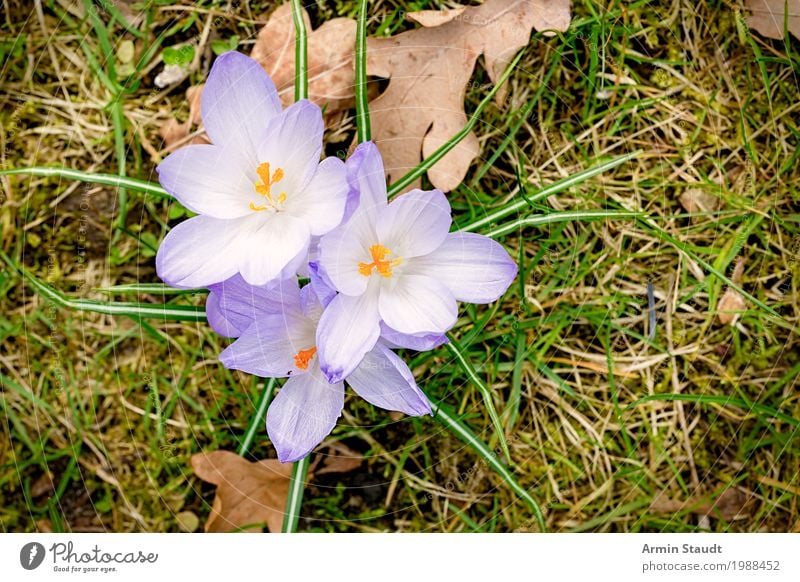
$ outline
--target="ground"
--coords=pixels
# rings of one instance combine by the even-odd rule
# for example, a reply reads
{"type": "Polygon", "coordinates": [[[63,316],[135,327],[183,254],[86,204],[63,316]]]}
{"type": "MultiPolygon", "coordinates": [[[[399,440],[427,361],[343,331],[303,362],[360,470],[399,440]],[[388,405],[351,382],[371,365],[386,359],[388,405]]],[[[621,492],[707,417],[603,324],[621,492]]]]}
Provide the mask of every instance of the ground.
{"type": "MultiPolygon", "coordinates": [[[[798,309],[800,234],[798,75],[800,43],[773,41],[748,32],[737,2],[574,2],[570,31],[550,39],[535,33],[510,81],[508,97],[485,110],[476,129],[483,151],[462,186],[449,195],[459,223],[517,197],[517,169],[531,192],[615,156],[641,150],[635,159],[539,203],[538,211],[643,209],[651,219],[584,220],[520,229],[500,240],[521,263],[519,278],[502,300],[490,306],[464,308],[455,333],[490,389],[504,424],[516,479],[541,504],[549,531],[800,531],[800,427],[798,309]],[[730,278],[741,260],[740,286],[777,315],[750,301],[731,324],[719,321],[719,302],[728,287],[711,269],[730,278]],[[647,284],[652,282],[656,316],[655,337],[649,340],[647,284]]],[[[227,342],[200,323],[146,322],[56,308],[4,263],[0,278],[0,403],[0,531],[182,531],[203,528],[215,489],[194,476],[188,459],[198,451],[237,450],[261,388],[260,380],[222,368],[216,357],[227,342]]],[[[87,2],[102,27],[70,0],[35,3],[6,1],[0,48],[2,56],[1,168],[52,165],[152,179],[164,147],[157,130],[171,115],[186,119],[185,89],[205,77],[212,58],[210,41],[238,36],[240,50],[248,51],[271,2],[87,2]],[[166,92],[154,88],[160,47],[199,38],[212,22],[192,78],[166,92]],[[95,71],[124,40],[133,41],[137,55],[153,52],[117,103],[95,71]],[[112,20],[115,8],[139,17],[131,33],[112,20]]],[[[537,531],[530,508],[468,447],[432,419],[396,418],[348,394],[344,415],[331,437],[366,455],[360,470],[318,478],[305,492],[301,531],[537,531]]],[[[69,295],[108,300],[99,287],[156,280],[153,248],[182,213],[165,201],[128,192],[122,225],[117,190],[63,179],[3,176],[0,247],[12,261],[69,295]]],[[[432,399],[448,403],[491,447],[497,446],[481,395],[443,348],[423,355],[408,354],[419,383],[432,399]]],[[[414,26],[401,13],[444,5],[424,0],[371,1],[370,31],[395,32],[414,26]]],[[[353,0],[311,4],[312,23],[356,14],[353,0]]],[[[465,106],[471,112],[490,87],[480,61],[465,106]]],[[[202,304],[202,295],[113,297],[117,299],[202,304]]],[[[252,459],[275,457],[262,430],[249,451],[252,459]]]]}

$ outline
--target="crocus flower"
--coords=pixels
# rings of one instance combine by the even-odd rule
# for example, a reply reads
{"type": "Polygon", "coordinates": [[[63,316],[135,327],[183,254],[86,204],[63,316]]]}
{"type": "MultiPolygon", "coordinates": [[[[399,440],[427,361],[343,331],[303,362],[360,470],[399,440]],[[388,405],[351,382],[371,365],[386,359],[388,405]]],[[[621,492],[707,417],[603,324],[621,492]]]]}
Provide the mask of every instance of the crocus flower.
{"type": "Polygon", "coordinates": [[[330,382],[337,382],[348,376],[375,345],[381,333],[381,327],[408,336],[444,333],[455,324],[457,317],[457,301],[488,303],[498,299],[507,289],[517,274],[517,266],[502,246],[487,237],[472,233],[448,233],[452,222],[450,205],[441,191],[413,190],[388,203],[382,159],[374,143],[368,142],[359,146],[348,162],[352,180],[357,184],[359,203],[351,217],[340,226],[321,238],[319,261],[321,268],[338,294],[326,309],[318,327],[316,343],[323,373],[330,382]]]}
{"type": "Polygon", "coordinates": [[[342,222],[349,189],[344,163],[334,156],[321,161],[323,125],[320,107],[302,99],[283,111],[273,81],[255,60],[236,52],[230,52],[217,57],[202,93],[201,106],[204,126],[213,145],[188,145],[169,155],[157,168],[162,186],[190,210],[198,214],[173,228],[159,249],[156,261],[158,274],[168,284],[178,287],[201,287],[225,281],[238,273],[248,284],[259,285],[296,272],[306,260],[311,237],[325,234],[342,222]]]}
{"type": "MultiPolygon", "coordinates": [[[[281,281],[268,290],[256,289],[237,281],[216,288],[217,298],[210,305],[209,319],[235,322],[224,330],[247,326],[235,342],[222,352],[220,359],[226,367],[265,377],[289,377],[270,406],[267,415],[267,430],[282,462],[295,461],[305,456],[331,432],[344,406],[344,381],[329,383],[321,372],[316,344],[316,328],[323,311],[324,302],[331,300],[332,295],[319,280],[300,289],[294,278],[281,281]],[[260,299],[267,296],[282,303],[280,310],[260,299]]],[[[417,386],[409,367],[380,340],[366,355],[346,380],[356,393],[375,406],[416,416],[432,413],[429,402],[417,386]]]]}

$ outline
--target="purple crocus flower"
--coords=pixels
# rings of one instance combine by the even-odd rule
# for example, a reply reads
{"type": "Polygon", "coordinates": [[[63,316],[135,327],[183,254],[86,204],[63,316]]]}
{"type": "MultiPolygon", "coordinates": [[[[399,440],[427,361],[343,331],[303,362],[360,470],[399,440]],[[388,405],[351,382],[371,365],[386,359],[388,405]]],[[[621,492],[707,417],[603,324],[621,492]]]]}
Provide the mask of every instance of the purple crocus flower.
{"type": "MultiPolygon", "coordinates": [[[[330,433],[342,411],[344,400],[344,381],[329,383],[321,372],[316,347],[316,329],[326,302],[331,300],[334,294],[316,274],[312,267],[312,283],[299,290],[295,278],[283,280],[268,289],[253,288],[242,281],[234,280],[214,289],[207,305],[209,320],[228,333],[235,328],[239,338],[221,353],[220,359],[226,367],[265,377],[289,377],[270,406],[267,415],[267,430],[282,462],[295,461],[305,456],[330,433]],[[282,303],[278,309],[275,302],[282,303]]],[[[418,387],[408,366],[389,349],[389,344],[379,340],[345,380],[357,394],[375,406],[416,416],[432,413],[430,404],[418,387]]],[[[434,338],[410,340],[436,345],[434,338]]],[[[401,335],[399,341],[407,343],[401,335]]]]}
{"type": "Polygon", "coordinates": [[[498,299],[507,289],[516,276],[517,266],[501,245],[485,236],[472,233],[449,233],[451,222],[451,207],[442,192],[413,190],[388,203],[383,165],[379,152],[372,142],[360,144],[348,162],[351,180],[357,184],[359,203],[351,217],[337,228],[321,238],[319,261],[321,268],[338,294],[326,309],[319,323],[316,342],[323,374],[331,382],[337,382],[348,376],[375,345],[380,335],[396,332],[407,337],[443,334],[455,324],[457,317],[457,301],[488,303],[498,299]]]}
{"type": "Polygon", "coordinates": [[[339,225],[343,217],[349,190],[344,162],[333,156],[321,161],[323,125],[320,107],[306,100],[300,100],[283,111],[273,81],[255,60],[236,52],[228,52],[216,59],[202,94],[201,108],[204,125],[213,145],[188,145],[169,155],[157,168],[162,186],[185,206],[198,214],[173,228],[159,249],[156,261],[158,274],[166,283],[178,287],[203,287],[224,281],[238,274],[249,284],[260,285],[295,273],[306,260],[311,237],[324,234],[339,225]]]}

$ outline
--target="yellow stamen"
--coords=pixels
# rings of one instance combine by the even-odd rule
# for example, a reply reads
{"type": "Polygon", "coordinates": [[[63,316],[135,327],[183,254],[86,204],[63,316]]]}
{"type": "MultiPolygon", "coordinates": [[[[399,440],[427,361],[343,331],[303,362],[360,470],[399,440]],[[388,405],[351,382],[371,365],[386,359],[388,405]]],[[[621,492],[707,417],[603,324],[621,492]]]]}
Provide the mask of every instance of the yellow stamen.
{"type": "Polygon", "coordinates": [[[316,354],[317,348],[314,346],[310,348],[305,350],[301,350],[294,356],[295,364],[297,368],[303,370],[307,370],[311,358],[316,354]]]}
{"type": "MultiPolygon", "coordinates": [[[[284,178],[284,172],[282,168],[277,168],[270,177],[270,165],[268,161],[263,163],[259,164],[256,171],[261,181],[255,184],[255,189],[257,193],[266,198],[272,202],[271,187],[276,183],[280,181],[284,178]]],[[[285,193],[282,191],[281,195],[285,200],[285,193]]]]}
{"type": "Polygon", "coordinates": [[[370,247],[370,252],[372,259],[372,263],[359,262],[358,266],[360,274],[364,276],[370,276],[374,267],[382,277],[389,278],[392,276],[392,269],[402,263],[402,258],[398,258],[387,260],[387,257],[392,254],[390,250],[379,244],[375,244],[370,247]]]}
{"type": "Polygon", "coordinates": [[[259,212],[267,209],[267,207],[265,206],[257,206],[252,202],[249,203],[249,208],[255,212],[259,212]]]}

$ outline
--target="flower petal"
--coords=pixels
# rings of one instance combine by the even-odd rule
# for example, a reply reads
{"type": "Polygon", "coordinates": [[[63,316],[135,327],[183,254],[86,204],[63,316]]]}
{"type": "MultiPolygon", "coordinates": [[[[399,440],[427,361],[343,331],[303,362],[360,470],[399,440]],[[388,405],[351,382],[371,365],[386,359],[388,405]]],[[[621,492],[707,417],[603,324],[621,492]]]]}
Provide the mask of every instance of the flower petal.
{"type": "Polygon", "coordinates": [[[382,321],[381,323],[381,337],[384,343],[391,348],[400,348],[409,349],[422,352],[431,350],[448,342],[446,335],[439,333],[405,334],[392,329],[382,321]]]}
{"type": "Polygon", "coordinates": [[[376,289],[372,288],[360,296],[356,297],[338,294],[328,306],[320,319],[317,331],[317,346],[321,369],[329,382],[340,382],[357,367],[366,353],[374,347],[380,333],[377,296],[376,289]]]}
{"type": "Polygon", "coordinates": [[[288,270],[295,272],[306,257],[310,236],[306,225],[300,220],[283,213],[277,213],[263,221],[257,231],[248,237],[246,249],[239,258],[239,269],[245,281],[253,285],[263,285],[279,277],[289,276],[288,270]]]}
{"type": "Polygon", "coordinates": [[[359,263],[364,262],[368,263],[372,261],[369,251],[370,246],[377,241],[377,235],[369,216],[364,213],[356,213],[349,221],[322,237],[320,243],[320,256],[319,263],[336,289],[343,294],[354,296],[362,294],[366,289],[370,279],[359,272],[359,263]]]}
{"type": "Polygon", "coordinates": [[[315,236],[323,235],[338,226],[342,220],[349,189],[347,182],[345,164],[336,157],[329,157],[320,162],[313,176],[305,188],[300,192],[288,198],[285,208],[286,213],[303,220],[308,224],[311,234],[315,236]]]}
{"type": "Polygon", "coordinates": [[[248,198],[247,193],[253,191],[253,183],[240,166],[241,160],[232,155],[230,150],[206,144],[185,146],[166,157],[157,168],[160,183],[166,191],[177,198],[184,206],[197,213],[223,219],[237,218],[253,213],[248,207],[248,198]]]}
{"type": "Polygon", "coordinates": [[[315,324],[296,310],[286,309],[283,313],[274,315],[262,315],[234,342],[220,354],[219,359],[227,368],[241,370],[248,373],[264,377],[285,377],[295,374],[304,374],[306,370],[297,368],[295,357],[301,350],[307,350],[315,346],[315,324]]]}
{"type": "Polygon", "coordinates": [[[316,365],[309,373],[294,376],[287,381],[270,406],[267,415],[267,429],[270,439],[276,448],[280,462],[293,462],[306,456],[332,431],[342,410],[344,402],[344,383],[328,384],[316,365]]]}
{"type": "Polygon", "coordinates": [[[320,265],[314,261],[308,263],[308,268],[310,279],[310,283],[316,294],[322,306],[326,308],[336,295],[336,291],[333,287],[329,279],[320,265]]]}
{"type": "Polygon", "coordinates": [[[399,357],[379,342],[372,351],[367,353],[359,366],[346,379],[347,383],[364,399],[374,405],[388,410],[399,411],[412,416],[418,416],[431,413],[430,403],[418,387],[409,368],[399,357]]]}
{"type": "Polygon", "coordinates": [[[346,162],[349,182],[351,189],[356,195],[355,202],[348,201],[347,216],[356,209],[372,216],[374,221],[378,212],[387,206],[387,190],[383,162],[377,147],[371,140],[358,145],[353,153],[346,162]]]}
{"type": "Polygon", "coordinates": [[[376,225],[377,232],[380,242],[397,256],[406,257],[414,257],[430,253],[441,245],[447,235],[452,221],[450,205],[442,192],[438,190],[429,191],[414,190],[393,200],[386,209],[381,212],[376,225]]]}
{"type": "Polygon", "coordinates": [[[447,286],[457,300],[475,303],[489,303],[496,300],[504,294],[516,276],[518,268],[516,263],[499,243],[485,236],[474,233],[452,233],[447,235],[443,244],[432,253],[412,260],[407,271],[436,278],[447,286]]]}
{"type": "Polygon", "coordinates": [[[263,133],[269,120],[281,113],[281,104],[274,84],[269,76],[255,60],[233,50],[220,56],[215,61],[201,95],[201,108],[204,127],[214,145],[232,152],[255,154],[257,145],[263,138],[263,133]]]}
{"type": "Polygon", "coordinates": [[[444,333],[455,324],[457,317],[457,307],[455,299],[444,284],[431,277],[405,273],[399,277],[395,286],[381,289],[379,309],[381,319],[391,328],[399,332],[407,334],[444,333]]]}
{"type": "Polygon", "coordinates": [[[324,128],[321,110],[317,105],[307,100],[302,100],[296,102],[270,121],[261,142],[257,146],[258,163],[269,162],[273,170],[279,168],[283,170],[284,176],[276,185],[276,189],[287,192],[287,208],[293,197],[300,195],[312,178],[319,164],[323,145],[322,141],[324,128]]]}
{"type": "Polygon", "coordinates": [[[229,220],[217,219],[200,215],[189,219],[175,226],[167,235],[158,250],[156,258],[156,268],[159,277],[169,285],[184,288],[203,287],[226,280],[237,273],[237,257],[243,249],[243,240],[255,230],[255,224],[251,217],[229,220]]]}
{"type": "Polygon", "coordinates": [[[258,316],[279,314],[286,308],[298,309],[300,305],[300,292],[296,279],[286,279],[263,286],[248,285],[239,274],[221,283],[210,285],[206,305],[206,313],[209,324],[218,333],[226,337],[239,337],[258,316]]]}

